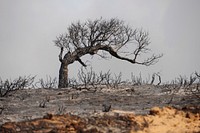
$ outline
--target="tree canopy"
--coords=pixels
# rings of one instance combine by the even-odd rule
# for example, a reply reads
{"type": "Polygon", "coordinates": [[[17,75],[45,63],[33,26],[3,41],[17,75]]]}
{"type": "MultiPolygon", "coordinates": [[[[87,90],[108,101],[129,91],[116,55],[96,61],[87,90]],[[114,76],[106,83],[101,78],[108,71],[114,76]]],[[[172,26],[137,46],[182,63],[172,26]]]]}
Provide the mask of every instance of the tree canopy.
{"type": "Polygon", "coordinates": [[[106,59],[105,52],[108,52],[112,56],[119,59],[127,61],[133,64],[137,64],[144,65],[148,66],[156,63],[161,56],[162,58],[162,54],[157,55],[153,54],[145,59],[138,59],[151,50],[149,48],[150,41],[148,32],[141,30],[131,28],[130,26],[125,24],[125,22],[116,18],[108,19],[110,20],[100,18],[93,21],[91,20],[82,23],[80,22],[73,23],[67,28],[67,32],[61,35],[54,41],[56,46],[60,47],[61,50],[59,55],[59,59],[62,64],[68,65],[74,62],[74,61],[78,61],[81,65],[86,66],[86,65],[81,59],[81,57],[87,54],[93,55],[96,54],[106,59]],[[65,49],[66,53],[63,58],[63,52],[65,49]]]}

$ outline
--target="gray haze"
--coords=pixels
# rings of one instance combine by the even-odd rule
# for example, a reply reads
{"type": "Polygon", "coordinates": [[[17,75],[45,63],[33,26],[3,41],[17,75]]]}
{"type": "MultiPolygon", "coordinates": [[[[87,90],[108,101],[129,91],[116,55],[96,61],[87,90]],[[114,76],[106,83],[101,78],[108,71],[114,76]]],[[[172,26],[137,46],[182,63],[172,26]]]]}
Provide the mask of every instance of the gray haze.
{"type": "MultiPolygon", "coordinates": [[[[200,55],[200,41],[199,37],[200,25],[200,7],[199,9],[200,1],[198,0],[0,0],[0,76],[2,79],[11,78],[15,78],[19,76],[30,75],[36,75],[43,78],[47,75],[54,77],[58,77],[58,72],[60,64],[58,60],[59,49],[55,47],[53,42],[59,34],[66,32],[66,29],[69,24],[78,20],[84,21],[88,19],[102,18],[118,18],[123,20],[135,28],[142,28],[149,32],[151,40],[150,48],[157,53],[163,53],[164,55],[159,62],[155,65],[148,67],[130,64],[130,63],[115,59],[105,60],[95,57],[92,60],[90,56],[86,56],[82,59],[85,61],[89,60],[89,64],[93,66],[94,70],[99,71],[107,71],[111,68],[111,72],[116,73],[122,72],[125,78],[130,78],[130,73],[132,72],[137,75],[141,72],[144,77],[155,72],[160,72],[164,81],[170,80],[180,75],[188,75],[195,71],[200,72],[200,63],[199,59],[200,55]]],[[[81,67],[79,63],[70,64],[70,77],[76,76],[77,70],[81,67]]]]}

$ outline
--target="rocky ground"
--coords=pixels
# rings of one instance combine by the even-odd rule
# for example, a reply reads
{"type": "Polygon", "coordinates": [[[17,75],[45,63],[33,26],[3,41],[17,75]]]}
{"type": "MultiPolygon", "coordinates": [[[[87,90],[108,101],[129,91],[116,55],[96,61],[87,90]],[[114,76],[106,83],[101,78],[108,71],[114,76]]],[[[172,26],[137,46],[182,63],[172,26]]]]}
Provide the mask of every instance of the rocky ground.
{"type": "Polygon", "coordinates": [[[29,89],[19,90],[12,93],[7,97],[0,98],[0,110],[1,114],[0,116],[1,132],[76,132],[160,132],[158,131],[167,132],[200,132],[200,119],[199,115],[200,111],[200,102],[198,98],[192,95],[186,95],[181,89],[178,93],[170,94],[160,86],[147,85],[141,86],[127,86],[123,85],[116,89],[108,88],[105,86],[97,87],[99,88],[83,89],[79,90],[70,88],[64,89],[29,89]]]}

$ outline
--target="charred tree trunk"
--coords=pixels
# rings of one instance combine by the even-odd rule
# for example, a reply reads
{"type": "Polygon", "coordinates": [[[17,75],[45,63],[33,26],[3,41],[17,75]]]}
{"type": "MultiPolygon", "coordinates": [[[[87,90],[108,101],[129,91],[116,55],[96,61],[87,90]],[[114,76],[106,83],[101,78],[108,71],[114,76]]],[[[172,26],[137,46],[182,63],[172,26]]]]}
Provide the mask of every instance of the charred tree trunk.
{"type": "MultiPolygon", "coordinates": [[[[63,51],[63,47],[61,47],[61,50],[59,56],[59,60],[61,63],[60,69],[59,72],[59,81],[58,88],[64,88],[68,87],[68,66],[69,64],[66,59],[62,58],[63,51]]],[[[69,53],[65,55],[65,57],[69,55],[71,53],[69,53]]]]}
{"type": "Polygon", "coordinates": [[[59,72],[59,81],[58,88],[64,88],[68,87],[69,80],[68,79],[68,65],[72,64],[74,61],[78,61],[82,66],[86,67],[85,63],[81,61],[83,60],[80,59],[80,56],[87,54],[88,51],[87,50],[89,49],[85,48],[81,49],[71,53],[71,52],[66,53],[64,57],[62,57],[63,52],[63,48],[62,46],[61,51],[59,55],[59,59],[61,63],[60,69],[59,72]]]}
{"type": "Polygon", "coordinates": [[[62,63],[61,64],[59,72],[59,81],[58,88],[64,88],[68,87],[68,64],[62,63]]]}

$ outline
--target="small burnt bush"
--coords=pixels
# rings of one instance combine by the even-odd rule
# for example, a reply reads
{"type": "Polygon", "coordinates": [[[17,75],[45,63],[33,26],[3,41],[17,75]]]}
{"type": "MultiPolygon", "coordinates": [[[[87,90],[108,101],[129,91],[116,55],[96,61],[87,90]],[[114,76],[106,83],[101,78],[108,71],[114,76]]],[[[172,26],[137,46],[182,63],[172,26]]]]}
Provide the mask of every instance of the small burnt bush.
{"type": "Polygon", "coordinates": [[[21,89],[27,88],[31,86],[32,86],[33,82],[34,82],[35,76],[27,76],[21,77],[20,75],[20,77],[14,80],[10,80],[6,79],[4,82],[1,78],[0,81],[0,97],[4,97],[9,95],[11,92],[21,89]]]}

